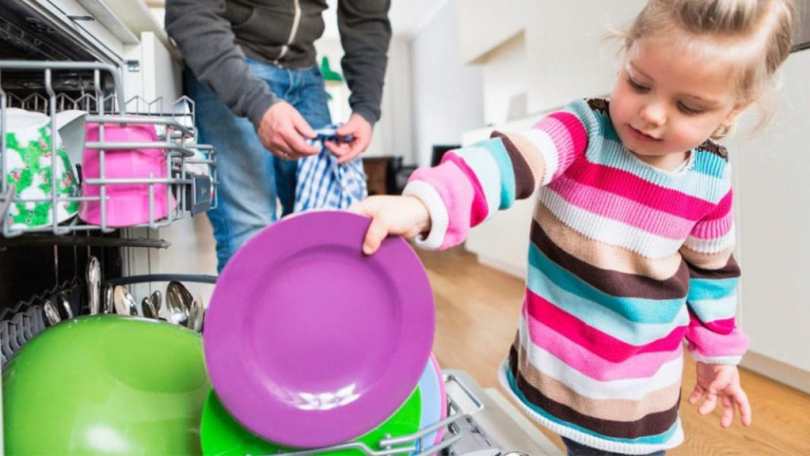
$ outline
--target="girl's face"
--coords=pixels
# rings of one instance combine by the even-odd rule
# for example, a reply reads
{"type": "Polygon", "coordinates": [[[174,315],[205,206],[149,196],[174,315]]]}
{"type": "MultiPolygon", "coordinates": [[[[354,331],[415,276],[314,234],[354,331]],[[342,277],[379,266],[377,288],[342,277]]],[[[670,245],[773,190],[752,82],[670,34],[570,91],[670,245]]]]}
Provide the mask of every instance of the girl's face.
{"type": "Polygon", "coordinates": [[[670,37],[646,37],[637,41],[627,53],[627,57],[611,96],[610,113],[613,124],[625,147],[651,165],[665,169],[675,169],[682,163],[691,149],[703,143],[722,125],[729,125],[745,106],[738,103],[731,65],[719,58],[709,58],[691,48],[675,44],[676,40],[670,37]]]}

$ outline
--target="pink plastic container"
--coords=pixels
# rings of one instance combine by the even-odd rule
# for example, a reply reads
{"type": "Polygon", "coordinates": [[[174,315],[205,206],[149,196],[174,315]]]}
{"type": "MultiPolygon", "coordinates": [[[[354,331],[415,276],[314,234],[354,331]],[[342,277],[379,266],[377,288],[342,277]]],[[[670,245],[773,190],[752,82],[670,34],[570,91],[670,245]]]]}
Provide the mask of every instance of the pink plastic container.
{"type": "MultiPolygon", "coordinates": [[[[106,218],[107,225],[111,227],[123,227],[149,223],[149,184],[107,184],[105,188],[107,197],[106,218]]],[[[166,155],[161,149],[141,149],[127,150],[106,149],[105,154],[105,178],[167,178],[166,155]]],[[[158,138],[153,125],[126,125],[104,124],[104,142],[157,142],[158,138]]],[[[85,149],[83,153],[82,168],[83,179],[81,196],[96,197],[100,195],[100,185],[86,183],[87,179],[99,178],[99,151],[94,149],[85,149]]],[[[156,221],[166,217],[175,204],[174,200],[169,201],[168,184],[153,184],[154,192],[154,212],[151,220],[156,221]]],[[[101,225],[101,203],[97,201],[86,201],[80,206],[79,217],[88,223],[101,225]]],[[[86,142],[99,142],[99,128],[97,124],[86,124],[86,142]]]]}

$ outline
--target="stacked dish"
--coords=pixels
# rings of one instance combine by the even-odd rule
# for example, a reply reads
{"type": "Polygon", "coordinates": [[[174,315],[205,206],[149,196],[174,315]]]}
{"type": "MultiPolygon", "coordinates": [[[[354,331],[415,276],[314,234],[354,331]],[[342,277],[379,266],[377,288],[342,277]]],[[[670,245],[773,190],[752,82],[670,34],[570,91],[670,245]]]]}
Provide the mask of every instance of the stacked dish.
{"type": "Polygon", "coordinates": [[[423,266],[406,241],[398,237],[388,238],[374,256],[363,256],[361,247],[370,219],[340,211],[317,211],[293,216],[270,226],[246,243],[230,261],[220,276],[206,314],[203,333],[205,361],[215,394],[209,396],[202,425],[202,443],[207,454],[228,454],[229,446],[234,452],[283,450],[282,448],[320,448],[368,438],[379,442],[378,434],[409,435],[428,423],[439,421],[444,411],[441,374],[430,354],[435,326],[434,300],[423,266]]]}

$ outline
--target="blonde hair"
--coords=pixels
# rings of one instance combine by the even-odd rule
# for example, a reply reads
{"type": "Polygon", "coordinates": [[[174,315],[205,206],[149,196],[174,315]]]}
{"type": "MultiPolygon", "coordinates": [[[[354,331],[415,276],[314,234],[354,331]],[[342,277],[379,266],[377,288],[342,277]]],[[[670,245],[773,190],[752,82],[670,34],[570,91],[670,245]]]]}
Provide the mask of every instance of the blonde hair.
{"type": "MultiPolygon", "coordinates": [[[[628,30],[620,35],[623,40],[623,49],[625,53],[631,50],[634,44],[640,39],[661,33],[682,32],[687,38],[682,44],[693,49],[703,44],[723,44],[723,55],[741,56],[742,65],[735,65],[737,98],[744,103],[750,103],[760,98],[768,87],[773,85],[774,75],[791,51],[795,9],[794,0],[649,0],[628,30]]],[[[724,125],[711,136],[718,140],[727,134],[732,126],[724,125]]],[[[759,126],[766,122],[770,114],[766,112],[759,126]]]]}

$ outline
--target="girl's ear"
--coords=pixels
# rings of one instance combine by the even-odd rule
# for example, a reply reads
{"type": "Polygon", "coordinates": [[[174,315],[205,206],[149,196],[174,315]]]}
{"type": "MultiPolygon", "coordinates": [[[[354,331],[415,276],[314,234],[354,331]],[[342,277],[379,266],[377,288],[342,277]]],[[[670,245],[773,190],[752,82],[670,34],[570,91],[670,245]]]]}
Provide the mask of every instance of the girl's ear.
{"type": "Polygon", "coordinates": [[[720,140],[726,137],[732,130],[736,122],[738,116],[750,106],[751,102],[741,102],[733,107],[733,109],[729,112],[715,131],[711,134],[711,139],[720,140]]]}
{"type": "Polygon", "coordinates": [[[727,125],[731,125],[735,124],[738,116],[743,112],[751,105],[751,101],[744,101],[735,105],[732,109],[726,116],[721,124],[727,125]]]}

